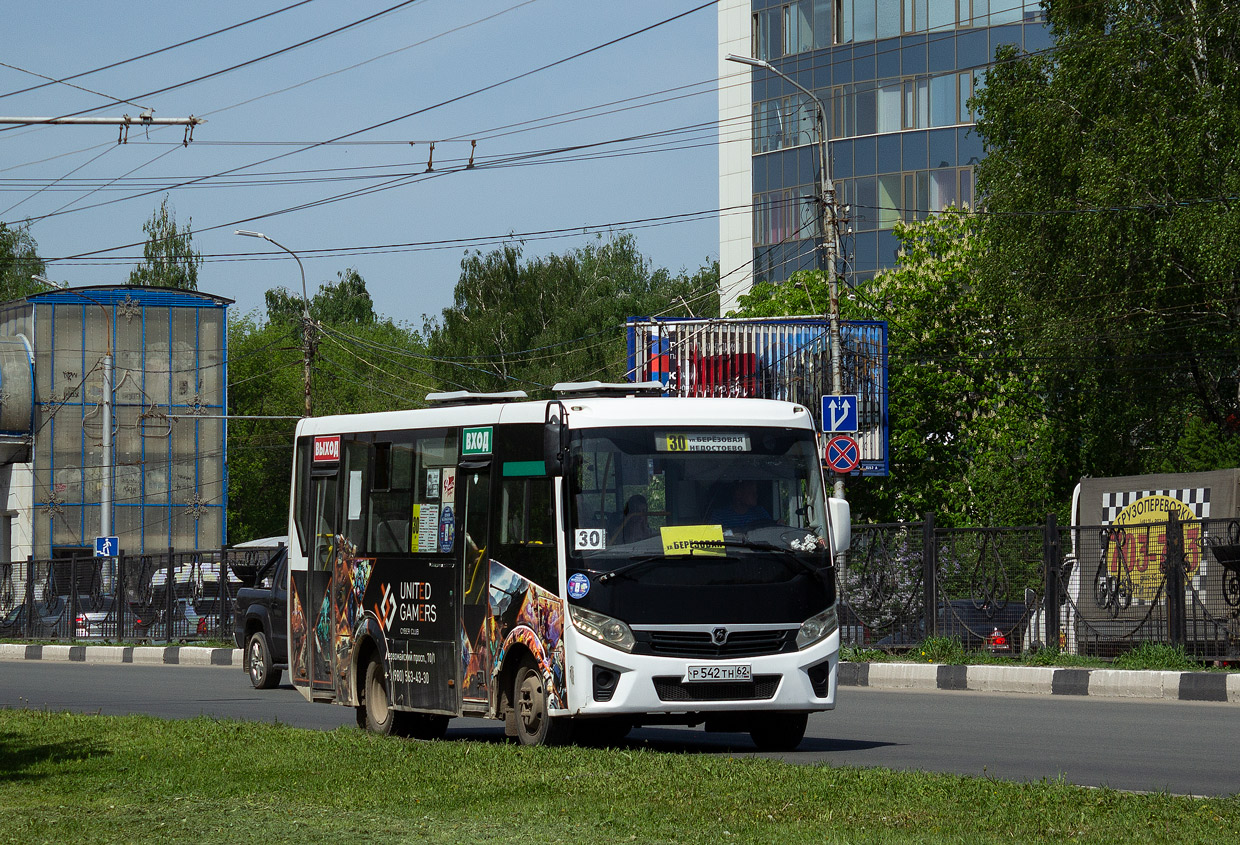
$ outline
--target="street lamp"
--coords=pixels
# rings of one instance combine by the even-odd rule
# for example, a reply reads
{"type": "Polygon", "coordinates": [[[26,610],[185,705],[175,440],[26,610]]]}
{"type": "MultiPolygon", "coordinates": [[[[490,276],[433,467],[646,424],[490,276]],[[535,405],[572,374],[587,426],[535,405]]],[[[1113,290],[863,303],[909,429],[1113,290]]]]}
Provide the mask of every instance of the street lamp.
{"type": "MultiPolygon", "coordinates": [[[[830,177],[826,130],[826,110],[821,100],[812,92],[765,60],[729,54],[726,60],[767,70],[782,78],[811,99],[816,106],[816,126],[818,138],[820,190],[819,205],[820,245],[820,264],[827,278],[829,293],[829,305],[828,314],[832,392],[837,396],[843,394],[840,352],[839,306],[836,268],[839,254],[838,223],[839,218],[833,182],[830,177]]],[[[836,474],[834,484],[834,497],[844,498],[844,483],[842,475],[836,474]]]]}
{"type": "Polygon", "coordinates": [[[294,252],[263,233],[246,230],[235,230],[235,235],[259,238],[267,241],[292,256],[297,263],[301,272],[301,276],[303,296],[303,349],[304,409],[304,417],[312,417],[311,392],[312,321],[310,316],[304,268],[300,259],[294,252]]]}

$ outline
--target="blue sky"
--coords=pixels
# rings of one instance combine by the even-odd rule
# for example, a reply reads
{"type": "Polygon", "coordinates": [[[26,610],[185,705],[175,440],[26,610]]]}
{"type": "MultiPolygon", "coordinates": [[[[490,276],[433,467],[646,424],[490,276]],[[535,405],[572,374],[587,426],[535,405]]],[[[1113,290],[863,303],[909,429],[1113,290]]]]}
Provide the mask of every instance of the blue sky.
{"type": "Polygon", "coordinates": [[[703,0],[626,0],[616,3],[551,0],[416,0],[389,13],[290,51],[189,85],[179,84],[233,67],[374,15],[400,2],[313,0],[260,21],[140,60],[49,86],[36,74],[61,79],[191,39],[293,5],[297,0],[230,3],[73,2],[31,3],[6,19],[5,51],[0,63],[0,116],[135,115],[150,107],[157,117],[206,117],[185,147],[182,128],[131,129],[124,145],[115,126],[0,127],[0,220],[13,224],[28,218],[42,256],[54,258],[47,275],[74,285],[123,283],[141,255],[142,227],[165,195],[205,258],[198,288],[236,300],[242,312],[261,307],[266,288],[301,286],[296,263],[265,242],[233,235],[234,228],[262,231],[303,257],[310,291],[350,266],[365,278],[379,312],[420,327],[422,313],[436,315],[451,302],[467,237],[486,252],[508,234],[567,231],[571,237],[527,237],[526,256],[562,252],[584,243],[586,228],[662,217],[674,220],[626,226],[655,267],[693,271],[718,254],[717,193],[716,9],[712,6],[513,82],[500,83],[691,11],[703,0]],[[475,169],[465,169],[475,139],[475,169]]]}

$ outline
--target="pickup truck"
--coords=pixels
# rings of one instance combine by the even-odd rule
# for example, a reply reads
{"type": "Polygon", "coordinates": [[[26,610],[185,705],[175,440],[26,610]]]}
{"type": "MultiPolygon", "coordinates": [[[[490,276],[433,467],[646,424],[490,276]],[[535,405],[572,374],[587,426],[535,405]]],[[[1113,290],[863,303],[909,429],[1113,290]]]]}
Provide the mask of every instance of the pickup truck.
{"type": "Polygon", "coordinates": [[[257,572],[252,585],[239,588],[235,597],[234,614],[234,639],[238,647],[243,649],[243,666],[255,689],[270,689],[279,685],[282,672],[288,665],[287,632],[287,547],[281,546],[257,572]]]}

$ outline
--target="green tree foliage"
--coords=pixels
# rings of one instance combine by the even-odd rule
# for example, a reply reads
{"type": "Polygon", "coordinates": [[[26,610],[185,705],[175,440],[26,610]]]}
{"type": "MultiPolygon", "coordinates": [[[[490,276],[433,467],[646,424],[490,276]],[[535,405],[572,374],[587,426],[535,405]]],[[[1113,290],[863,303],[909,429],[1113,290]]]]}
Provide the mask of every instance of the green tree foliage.
{"type": "Polygon", "coordinates": [[[229,377],[228,394],[229,414],[239,417],[228,422],[229,493],[228,500],[228,536],[231,543],[284,534],[287,529],[288,501],[295,420],[263,420],[239,418],[245,416],[299,416],[302,412],[302,358],[299,343],[284,325],[262,321],[254,313],[229,317],[229,377]]]}
{"type": "Polygon", "coordinates": [[[978,285],[1028,366],[1037,361],[1044,406],[1067,462],[1052,480],[1064,500],[1077,477],[1235,465],[1240,417],[1240,61],[1240,6],[1221,0],[1106,0],[1088,3],[1052,0],[1046,8],[1057,46],[1050,55],[1024,56],[1004,47],[976,101],[988,156],[977,167],[979,192],[985,199],[984,235],[989,248],[978,264],[978,285]]]}
{"type": "MultiPolygon", "coordinates": [[[[312,319],[334,325],[369,325],[377,320],[372,299],[366,287],[365,281],[355,269],[348,268],[337,273],[337,282],[323,284],[309,302],[309,309],[312,319]]],[[[269,321],[290,325],[301,324],[304,308],[301,294],[282,288],[276,288],[266,291],[265,298],[269,321]]]]}
{"type": "MultiPolygon", "coordinates": [[[[888,321],[889,375],[890,476],[850,480],[847,492],[858,518],[867,521],[916,520],[931,511],[942,524],[1015,524],[1030,521],[1054,504],[1045,475],[1055,464],[1054,437],[1037,401],[1036,376],[1020,366],[1011,351],[1011,340],[972,281],[973,268],[985,252],[974,214],[952,210],[922,222],[895,226],[902,247],[897,267],[840,294],[841,318],[888,321]]],[[[740,299],[735,317],[822,314],[830,299],[821,272],[797,272],[784,284],[760,283],[740,299]]]]}
{"type": "MultiPolygon", "coordinates": [[[[363,278],[351,268],[339,273],[337,282],[323,285],[310,300],[309,309],[313,322],[312,402],[314,415],[379,411],[418,406],[426,393],[439,388],[428,376],[424,345],[417,331],[376,315],[363,278]]],[[[300,294],[276,288],[267,292],[267,320],[252,314],[233,320],[230,326],[230,413],[236,415],[300,417],[304,409],[303,346],[303,304],[300,294]]],[[[295,420],[232,420],[229,429],[230,482],[229,537],[232,542],[285,533],[287,524],[287,497],[291,479],[292,447],[295,420]]]]}
{"type": "Polygon", "coordinates": [[[165,197],[148,222],[142,226],[148,237],[144,250],[145,262],[135,267],[130,273],[129,285],[167,287],[195,291],[198,284],[198,270],[202,262],[201,254],[193,249],[191,225],[187,224],[182,228],[178,228],[174,211],[165,197]]]}
{"type": "Polygon", "coordinates": [[[26,226],[10,227],[0,221],[0,301],[19,299],[45,289],[44,285],[31,279],[33,275],[45,273],[45,264],[37,255],[37,245],[26,226]]]}
{"type": "Polygon", "coordinates": [[[652,270],[630,234],[598,241],[563,254],[524,260],[521,245],[511,244],[486,254],[476,252],[465,256],[452,307],[444,309],[439,320],[428,320],[425,333],[437,380],[447,388],[493,391],[524,389],[534,395],[555,382],[577,380],[623,381],[627,367],[624,322],[630,316],[706,314],[718,313],[718,264],[702,268],[694,274],[673,276],[665,269],[652,270]]]}

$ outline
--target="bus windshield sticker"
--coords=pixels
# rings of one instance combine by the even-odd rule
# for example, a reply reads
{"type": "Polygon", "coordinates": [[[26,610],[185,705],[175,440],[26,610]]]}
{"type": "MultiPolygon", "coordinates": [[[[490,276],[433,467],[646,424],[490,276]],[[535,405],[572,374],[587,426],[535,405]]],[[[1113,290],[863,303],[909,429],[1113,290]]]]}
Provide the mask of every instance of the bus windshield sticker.
{"type": "Polygon", "coordinates": [[[426,479],[426,499],[438,499],[440,487],[440,469],[428,469],[426,479]]]}
{"type": "Polygon", "coordinates": [[[362,478],[363,474],[361,470],[350,470],[348,484],[348,521],[355,521],[360,520],[362,515],[362,478]]]}
{"type": "Polygon", "coordinates": [[[600,528],[575,529],[574,538],[574,549],[578,551],[601,551],[606,549],[606,532],[600,528]]]}
{"type": "Polygon", "coordinates": [[[749,435],[745,433],[701,432],[661,432],[655,434],[655,449],[659,452],[751,452],[751,444],[749,435]]]}
{"type": "Polygon", "coordinates": [[[440,517],[439,530],[439,552],[444,553],[449,553],[453,551],[455,529],[453,508],[449,505],[445,505],[442,509],[440,517]]]}
{"type": "Polygon", "coordinates": [[[444,468],[441,473],[441,490],[442,500],[446,503],[452,503],[455,497],[456,467],[451,468],[444,468]]]}
{"type": "Polygon", "coordinates": [[[437,544],[439,525],[439,506],[435,504],[414,505],[415,510],[414,515],[417,522],[417,545],[415,551],[422,553],[433,553],[437,551],[437,544]]]}
{"type": "Polygon", "coordinates": [[[491,455],[492,430],[491,426],[480,427],[468,428],[463,429],[463,444],[461,452],[462,456],[479,455],[491,455]]]}
{"type": "Polygon", "coordinates": [[[705,525],[666,526],[660,528],[664,554],[668,556],[697,555],[716,556],[726,556],[722,526],[718,524],[705,525]]]}
{"type": "Polygon", "coordinates": [[[567,589],[568,595],[571,599],[578,600],[582,599],[588,594],[591,585],[588,576],[582,573],[575,573],[567,579],[567,589]]]}

